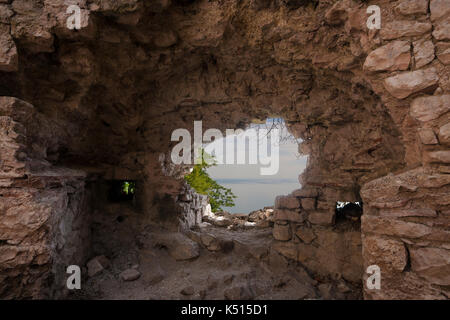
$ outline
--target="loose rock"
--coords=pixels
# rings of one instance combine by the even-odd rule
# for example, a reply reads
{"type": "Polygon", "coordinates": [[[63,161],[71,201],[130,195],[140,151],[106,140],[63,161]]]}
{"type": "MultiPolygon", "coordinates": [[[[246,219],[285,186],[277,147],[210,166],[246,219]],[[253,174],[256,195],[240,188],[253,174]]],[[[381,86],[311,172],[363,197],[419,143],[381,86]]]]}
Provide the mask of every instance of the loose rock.
{"type": "Polygon", "coordinates": [[[110,262],[106,257],[102,255],[103,256],[98,256],[92,259],[87,263],[88,273],[89,277],[92,277],[102,272],[102,271],[110,266],[110,262]]]}
{"type": "Polygon", "coordinates": [[[125,270],[118,276],[124,281],[133,281],[138,279],[141,275],[141,274],[138,270],[131,268],[126,270],[125,270]]]}
{"type": "Polygon", "coordinates": [[[189,296],[194,294],[195,290],[193,286],[188,286],[184,288],[179,292],[183,295],[188,296],[189,296]]]}

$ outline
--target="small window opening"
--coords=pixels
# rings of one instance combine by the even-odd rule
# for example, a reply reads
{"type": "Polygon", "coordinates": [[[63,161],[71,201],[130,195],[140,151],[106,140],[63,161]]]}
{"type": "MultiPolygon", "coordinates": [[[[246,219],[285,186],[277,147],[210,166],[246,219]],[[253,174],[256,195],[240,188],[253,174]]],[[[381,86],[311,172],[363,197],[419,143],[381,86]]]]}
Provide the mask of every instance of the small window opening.
{"type": "Polygon", "coordinates": [[[136,182],[129,180],[115,180],[109,182],[110,185],[108,197],[109,201],[116,202],[133,201],[136,190],[136,182]]]}
{"type": "Polygon", "coordinates": [[[343,202],[340,201],[336,202],[336,216],[337,222],[347,220],[353,221],[355,222],[360,221],[360,218],[363,212],[362,202],[343,202]]]}

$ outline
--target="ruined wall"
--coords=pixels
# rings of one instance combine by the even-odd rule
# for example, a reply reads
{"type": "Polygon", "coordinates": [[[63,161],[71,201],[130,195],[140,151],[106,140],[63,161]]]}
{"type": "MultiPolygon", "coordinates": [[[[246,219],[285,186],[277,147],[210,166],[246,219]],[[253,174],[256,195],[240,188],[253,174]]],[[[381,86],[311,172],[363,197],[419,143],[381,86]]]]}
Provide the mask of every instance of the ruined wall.
{"type": "Polygon", "coordinates": [[[33,298],[60,297],[64,295],[66,269],[69,264],[81,265],[87,257],[90,249],[90,240],[88,196],[85,187],[86,172],[64,168],[53,167],[41,157],[51,143],[51,135],[48,121],[41,117],[30,104],[14,98],[0,97],[0,139],[1,145],[0,162],[1,166],[0,181],[0,296],[6,298],[33,298]]]}
{"type": "Polygon", "coordinates": [[[276,197],[274,217],[275,222],[273,233],[274,239],[278,241],[273,245],[274,249],[287,258],[300,262],[313,273],[321,277],[343,278],[352,282],[360,282],[363,273],[362,264],[362,250],[361,235],[358,223],[352,223],[345,221],[336,222],[335,205],[327,209],[326,202],[318,202],[319,190],[311,187],[293,191],[290,195],[276,197]]]}
{"type": "Polygon", "coordinates": [[[178,197],[177,202],[182,208],[181,223],[183,229],[187,230],[202,223],[202,219],[205,214],[207,210],[208,200],[208,196],[199,194],[194,190],[187,184],[185,184],[185,188],[182,192],[178,197]]]}
{"type": "MultiPolygon", "coordinates": [[[[7,168],[6,181],[25,179],[24,163],[39,171],[60,167],[81,168],[86,172],[110,177],[139,179],[143,185],[137,196],[147,214],[163,224],[178,228],[179,212],[174,203],[183,189],[182,173],[168,176],[161,167],[160,154],[168,155],[174,143],[169,143],[171,132],[177,128],[192,129],[193,120],[203,120],[204,128],[242,128],[252,120],[276,116],[284,117],[293,135],[304,139],[299,151],[309,155],[308,167],[300,178],[303,191],[315,190],[314,196],[295,194],[287,198],[298,203],[290,208],[279,207],[275,234],[280,227],[291,230],[291,241],[282,241],[274,246],[294,248],[288,254],[313,269],[321,268],[317,263],[325,251],[317,249],[331,243],[341,246],[332,259],[350,258],[355,263],[331,264],[335,269],[317,271],[342,273],[360,264],[358,235],[351,232],[342,233],[335,242],[334,202],[363,200],[362,235],[362,265],[378,264],[387,283],[378,292],[366,291],[366,298],[443,298],[448,296],[448,197],[449,153],[448,149],[449,97],[449,4],[446,0],[302,1],[172,1],[47,1],[7,0],[0,3],[0,95],[19,98],[32,104],[37,112],[25,111],[26,116],[37,114],[43,123],[34,127],[26,138],[46,142],[29,146],[34,155],[24,160],[15,137],[0,142],[2,172],[7,168]],[[68,2],[78,4],[82,10],[82,29],[75,32],[66,28],[68,2]],[[371,4],[380,5],[383,23],[380,30],[368,30],[366,7],[371,4]],[[305,225],[318,237],[308,244],[296,230],[305,225]]],[[[40,276],[49,270],[49,264],[35,273],[40,276]]],[[[345,277],[356,278],[358,266],[345,277]]],[[[82,178],[71,178],[81,183],[76,192],[82,192],[82,178]]],[[[22,268],[32,271],[28,259],[22,268]]],[[[7,218],[3,209],[0,223],[7,218]]],[[[17,264],[11,263],[8,268],[14,270],[17,264]]],[[[2,130],[11,123],[2,122],[2,130]]]]}
{"type": "Polygon", "coordinates": [[[366,291],[366,298],[390,298],[401,299],[424,298],[448,299],[449,271],[449,253],[448,249],[449,231],[448,206],[449,152],[445,132],[450,118],[448,112],[450,105],[448,55],[446,51],[450,37],[449,29],[450,9],[449,2],[433,0],[395,3],[390,4],[396,15],[386,21],[380,33],[381,46],[369,54],[365,61],[364,70],[370,77],[372,87],[381,96],[393,119],[401,129],[405,144],[407,168],[400,173],[377,179],[364,185],[361,192],[365,205],[362,220],[364,266],[376,264],[381,267],[383,280],[381,290],[366,291]]]}

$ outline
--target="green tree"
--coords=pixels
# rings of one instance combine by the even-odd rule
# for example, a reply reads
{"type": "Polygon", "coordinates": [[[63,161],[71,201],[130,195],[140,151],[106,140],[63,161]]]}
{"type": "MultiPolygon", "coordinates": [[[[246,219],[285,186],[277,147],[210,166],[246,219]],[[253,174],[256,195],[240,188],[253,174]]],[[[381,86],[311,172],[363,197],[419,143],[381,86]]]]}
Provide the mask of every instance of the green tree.
{"type": "Polygon", "coordinates": [[[221,206],[227,207],[231,207],[235,205],[234,200],[236,197],[231,190],[231,189],[223,187],[210,177],[206,170],[210,167],[216,165],[215,161],[213,161],[213,157],[201,149],[201,154],[202,160],[201,164],[194,165],[192,172],[185,177],[185,179],[190,186],[199,194],[208,195],[212,211],[215,212],[223,210],[221,206]]]}

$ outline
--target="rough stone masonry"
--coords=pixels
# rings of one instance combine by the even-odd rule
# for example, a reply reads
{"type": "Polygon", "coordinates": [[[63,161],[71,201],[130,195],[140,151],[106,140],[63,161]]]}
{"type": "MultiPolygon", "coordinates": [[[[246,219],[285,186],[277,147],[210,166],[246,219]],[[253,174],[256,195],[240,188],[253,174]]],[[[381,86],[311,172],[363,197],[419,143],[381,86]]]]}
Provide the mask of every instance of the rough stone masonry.
{"type": "Polygon", "coordinates": [[[8,298],[54,298],[64,294],[58,289],[66,264],[84,264],[90,252],[90,220],[97,181],[135,179],[138,185],[137,201],[144,213],[142,220],[151,219],[176,229],[182,225],[190,227],[198,222],[197,206],[180,205],[185,188],[182,178],[187,169],[170,165],[170,133],[177,128],[190,128],[195,119],[212,128],[243,128],[253,120],[276,116],[283,117],[293,135],[304,140],[298,149],[309,156],[308,167],[300,177],[302,188],[276,200],[273,247],[289,259],[299,261],[315,274],[339,274],[352,281],[363,281],[366,267],[376,263],[382,270],[382,290],[365,290],[365,299],[448,299],[450,282],[450,2],[446,0],[320,0],[304,1],[282,0],[155,0],[151,1],[135,0],[0,0],[0,296],[8,298]],[[336,232],[336,201],[364,202],[360,231],[336,232]],[[81,30],[69,30],[66,26],[68,4],[81,7],[81,30]],[[368,4],[381,7],[381,30],[369,30],[366,25],[368,4]]]}

